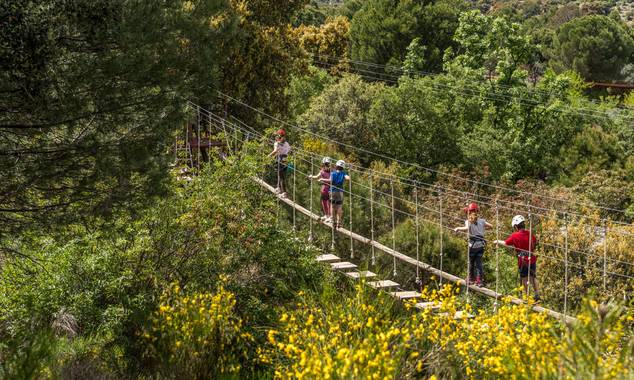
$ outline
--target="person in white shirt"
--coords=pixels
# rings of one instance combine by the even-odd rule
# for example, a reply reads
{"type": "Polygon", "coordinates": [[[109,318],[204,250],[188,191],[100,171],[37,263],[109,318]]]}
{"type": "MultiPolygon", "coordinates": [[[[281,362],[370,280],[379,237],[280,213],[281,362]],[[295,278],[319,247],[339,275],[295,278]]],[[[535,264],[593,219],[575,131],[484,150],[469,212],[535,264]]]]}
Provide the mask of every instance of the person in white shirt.
{"type": "Polygon", "coordinates": [[[275,161],[277,170],[277,183],[276,192],[280,194],[281,197],[286,197],[286,185],[287,157],[291,150],[291,146],[286,140],[286,135],[285,130],[281,129],[276,132],[277,137],[272,152],[268,155],[271,157],[275,157],[275,161]]]}

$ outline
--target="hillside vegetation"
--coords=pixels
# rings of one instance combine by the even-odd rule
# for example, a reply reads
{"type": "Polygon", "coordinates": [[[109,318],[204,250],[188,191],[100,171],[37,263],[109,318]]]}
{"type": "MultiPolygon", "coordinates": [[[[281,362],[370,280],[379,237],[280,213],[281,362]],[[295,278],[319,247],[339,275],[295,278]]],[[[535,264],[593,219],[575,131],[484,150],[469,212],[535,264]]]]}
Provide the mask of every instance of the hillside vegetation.
{"type": "MultiPolygon", "coordinates": [[[[634,82],[634,34],[631,5],[624,1],[568,1],[350,0],[327,2],[300,0],[218,0],[151,2],[120,0],[11,0],[0,3],[0,379],[417,378],[553,378],[634,379],[634,319],[631,296],[634,286],[634,93],[625,88],[634,82]],[[262,177],[274,185],[270,136],[284,127],[293,148],[292,197],[303,205],[320,196],[304,175],[317,172],[319,159],[325,155],[352,163],[356,198],[345,204],[346,226],[353,211],[355,232],[390,244],[435,266],[443,243],[445,271],[465,277],[465,239],[448,233],[440,241],[436,210],[442,197],[448,225],[463,223],[465,202],[479,201],[486,220],[500,219],[501,235],[508,234],[511,216],[533,210],[530,224],[541,243],[537,251],[544,306],[574,315],[578,321],[569,325],[503,299],[483,299],[401,264],[392,278],[442,304],[440,312],[420,311],[315,264],[315,256],[333,250],[345,258],[353,248],[362,267],[370,266],[370,248],[331,236],[331,231],[294,213],[252,179],[262,177]],[[200,128],[220,145],[204,163],[197,151],[188,156],[189,138],[200,128]],[[401,213],[394,217],[386,207],[369,210],[370,186],[379,192],[375,202],[393,203],[401,213]],[[431,212],[414,219],[413,197],[431,212]],[[423,194],[397,177],[428,186],[423,194]],[[497,214],[497,202],[518,205],[497,214]],[[620,84],[626,87],[592,87],[595,82],[620,84]],[[452,318],[459,309],[474,318],[452,318]],[[422,244],[416,246],[413,238],[419,231],[422,244]]],[[[516,257],[502,255],[497,269],[493,248],[486,248],[485,279],[505,294],[518,296],[516,257]]],[[[374,271],[389,277],[395,264],[388,255],[378,255],[374,271]]]]}

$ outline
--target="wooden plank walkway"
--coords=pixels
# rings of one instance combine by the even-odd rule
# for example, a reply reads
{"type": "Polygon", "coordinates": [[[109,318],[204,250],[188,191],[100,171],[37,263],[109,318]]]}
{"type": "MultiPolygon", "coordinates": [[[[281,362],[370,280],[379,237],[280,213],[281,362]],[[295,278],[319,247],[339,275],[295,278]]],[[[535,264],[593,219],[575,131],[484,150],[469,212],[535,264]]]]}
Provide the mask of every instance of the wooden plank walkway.
{"type": "MultiPolygon", "coordinates": [[[[440,270],[426,263],[417,260],[411,257],[390,248],[378,242],[340,227],[335,230],[339,233],[362,243],[373,246],[377,249],[385,253],[411,265],[416,266],[438,277],[457,284],[463,287],[468,286],[470,291],[476,293],[484,295],[491,298],[509,298],[511,303],[519,305],[527,303],[519,298],[505,295],[498,293],[490,289],[473,285],[467,285],[465,279],[440,270]]],[[[320,220],[320,216],[312,212],[288,198],[283,198],[279,197],[279,200],[294,208],[301,213],[319,223],[331,228],[331,226],[320,220]]],[[[576,318],[569,316],[565,316],[561,313],[535,304],[530,306],[533,311],[546,314],[550,316],[566,323],[576,322],[576,318]]],[[[275,189],[261,179],[254,177],[254,180],[264,188],[275,195],[275,189]]]]}

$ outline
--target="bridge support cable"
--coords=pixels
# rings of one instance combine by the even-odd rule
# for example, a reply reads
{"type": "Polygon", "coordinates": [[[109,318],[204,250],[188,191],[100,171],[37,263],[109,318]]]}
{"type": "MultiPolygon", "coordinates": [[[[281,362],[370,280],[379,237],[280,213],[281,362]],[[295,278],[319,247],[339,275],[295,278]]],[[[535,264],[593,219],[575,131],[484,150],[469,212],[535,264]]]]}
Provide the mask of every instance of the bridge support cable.
{"type": "Polygon", "coordinates": [[[604,234],[603,255],[603,289],[605,293],[607,290],[607,258],[608,236],[608,225],[606,220],[604,223],[604,234]]]}
{"type": "MultiPolygon", "coordinates": [[[[238,136],[238,128],[233,128],[234,134],[234,152],[238,152],[239,150],[239,146],[240,140],[238,136]]],[[[227,117],[227,111],[225,107],[225,120],[227,117]]]]}
{"type": "MultiPolygon", "coordinates": [[[[396,243],[395,234],[395,209],[394,188],[394,184],[392,179],[390,179],[391,195],[391,211],[392,233],[392,251],[396,251],[395,247],[396,243]]],[[[397,275],[396,261],[396,257],[393,257],[393,276],[396,277],[397,275]]]]}
{"type": "MultiPolygon", "coordinates": [[[[374,181],[373,179],[373,175],[371,172],[370,177],[370,220],[371,226],[370,230],[371,236],[371,241],[375,241],[374,217],[374,192],[373,185],[374,181]]],[[[374,267],[376,264],[375,248],[374,245],[371,245],[371,263],[374,267]]]]}
{"type": "Polygon", "coordinates": [[[529,237],[528,267],[527,274],[528,272],[526,291],[526,298],[528,299],[530,296],[531,284],[532,280],[531,275],[531,268],[532,254],[534,249],[533,244],[533,236],[532,225],[533,227],[532,219],[533,221],[531,206],[531,202],[529,201],[527,206],[528,210],[529,228],[529,237]]]}
{"type": "MultiPolygon", "coordinates": [[[[444,241],[444,237],[443,212],[443,202],[442,191],[438,191],[439,211],[439,222],[440,244],[440,257],[439,268],[441,272],[443,269],[444,241]]],[[[443,279],[441,276],[439,280],[442,288],[443,283],[443,279]]]]}
{"type": "Polygon", "coordinates": [[[568,227],[568,217],[564,212],[564,272],[564,305],[563,314],[565,319],[567,314],[568,294],[568,235],[569,234],[568,227]]]}
{"type": "MultiPolygon", "coordinates": [[[[350,206],[349,215],[349,228],[352,233],[353,229],[353,202],[352,181],[352,176],[350,176],[349,185],[349,201],[350,206]]],[[[354,259],[354,244],[353,239],[351,234],[350,239],[350,257],[354,259]]]]}
{"type": "MultiPolygon", "coordinates": [[[[499,254],[500,248],[496,243],[495,251],[496,259],[495,257],[496,262],[495,273],[495,291],[496,295],[494,303],[494,310],[497,310],[498,306],[499,274],[499,254]]],[[[495,212],[496,216],[495,229],[496,227],[496,241],[500,241],[499,232],[499,209],[496,202],[495,212]]]]}
{"type": "Polygon", "coordinates": [[[276,201],[276,228],[279,229],[281,225],[280,218],[280,211],[281,209],[279,196],[276,201]]]}
{"type": "MultiPolygon", "coordinates": [[[[415,224],[416,234],[415,232],[416,240],[416,260],[419,261],[420,253],[419,225],[419,212],[418,201],[419,203],[418,193],[419,189],[417,187],[414,189],[415,197],[415,224]]],[[[421,280],[419,272],[419,268],[420,267],[416,266],[416,277],[415,281],[418,287],[421,285],[421,280]]]]}
{"type": "MultiPolygon", "coordinates": [[[[310,183],[310,187],[309,192],[310,190],[309,199],[309,209],[312,213],[313,211],[313,187],[314,182],[311,178],[310,183]]],[[[309,217],[309,231],[308,242],[312,242],[314,238],[313,233],[313,219],[309,217]]],[[[312,175],[314,172],[314,160],[313,156],[310,156],[310,174],[312,175]]]]}
{"type": "MultiPolygon", "coordinates": [[[[336,220],[334,212],[334,204],[332,194],[331,192],[329,195],[329,200],[331,217],[330,221],[331,229],[331,253],[335,255],[335,228],[336,220]]],[[[330,183],[330,189],[332,189],[332,183],[330,183]]]]}
{"type": "MultiPolygon", "coordinates": [[[[469,244],[470,242],[470,231],[469,227],[468,212],[467,214],[467,220],[464,224],[467,226],[466,235],[467,235],[466,242],[466,265],[467,267],[466,280],[469,285],[473,280],[471,277],[470,254],[469,256],[470,250],[469,244]]],[[[469,286],[466,286],[465,289],[467,304],[469,301],[469,286]]],[[[466,204],[468,205],[472,202],[467,198],[466,204]]]]}
{"type": "Polygon", "coordinates": [[[197,113],[196,120],[197,129],[196,132],[197,133],[196,138],[198,143],[196,149],[196,155],[197,159],[196,162],[196,166],[197,170],[200,170],[200,118],[201,120],[200,113],[200,108],[201,107],[197,106],[196,115],[197,113]]]}
{"type": "Polygon", "coordinates": [[[220,122],[222,129],[223,135],[226,141],[227,147],[227,149],[231,150],[231,146],[228,134],[227,133],[225,125],[226,120],[226,116],[225,118],[220,118],[220,122]]]}
{"type": "Polygon", "coordinates": [[[194,167],[193,158],[193,150],[190,143],[191,139],[190,132],[189,124],[190,126],[192,122],[192,119],[191,114],[187,121],[188,126],[185,131],[185,147],[186,161],[188,161],[188,165],[191,169],[192,168],[194,167]]]}
{"type": "Polygon", "coordinates": [[[178,159],[178,134],[175,138],[174,152],[174,156],[175,160],[174,161],[174,166],[176,166],[177,165],[179,160],[178,159]]]}
{"type": "MultiPolygon", "coordinates": [[[[297,203],[296,198],[296,178],[297,168],[298,162],[296,161],[294,162],[293,163],[293,175],[292,186],[293,184],[292,194],[293,202],[297,203]]],[[[296,222],[296,210],[297,209],[293,208],[292,213],[292,228],[294,233],[296,233],[297,229],[296,222]]]]}

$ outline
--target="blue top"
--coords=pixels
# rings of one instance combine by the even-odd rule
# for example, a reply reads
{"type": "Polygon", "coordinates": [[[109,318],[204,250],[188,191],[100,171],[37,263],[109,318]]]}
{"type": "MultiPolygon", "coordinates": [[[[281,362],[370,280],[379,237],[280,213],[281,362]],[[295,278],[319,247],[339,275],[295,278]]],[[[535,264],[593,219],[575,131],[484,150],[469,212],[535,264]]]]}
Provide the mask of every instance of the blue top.
{"type": "Polygon", "coordinates": [[[346,174],[344,171],[333,171],[331,174],[331,181],[330,192],[342,192],[346,174]]]}

